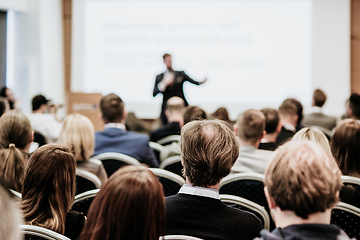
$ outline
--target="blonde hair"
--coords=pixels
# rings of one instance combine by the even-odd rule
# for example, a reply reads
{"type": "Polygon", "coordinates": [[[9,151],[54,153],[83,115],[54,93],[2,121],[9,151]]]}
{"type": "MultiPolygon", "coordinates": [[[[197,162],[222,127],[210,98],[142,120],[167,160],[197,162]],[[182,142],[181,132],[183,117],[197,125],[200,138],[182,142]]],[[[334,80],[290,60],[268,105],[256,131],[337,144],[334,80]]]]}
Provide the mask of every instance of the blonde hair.
{"type": "Polygon", "coordinates": [[[321,146],[324,151],[331,156],[332,155],[330,145],[328,140],[324,134],[319,130],[315,128],[311,128],[305,127],[307,128],[304,128],[299,131],[293,136],[292,141],[298,142],[305,141],[309,141],[317,143],[320,147],[321,146]]]}
{"type": "Polygon", "coordinates": [[[277,206],[282,210],[290,210],[303,219],[307,219],[308,215],[319,212],[323,212],[331,207],[339,201],[337,193],[339,192],[342,186],[341,176],[341,172],[332,156],[328,155],[318,144],[309,141],[303,142],[297,142],[291,141],[276,150],[272,159],[265,173],[265,183],[270,195],[274,200],[277,206]]]}
{"type": "Polygon", "coordinates": [[[77,162],[86,161],[91,157],[94,151],[95,143],[95,134],[94,127],[91,121],[86,117],[80,114],[74,113],[76,114],[71,114],[66,117],[64,121],[58,141],[58,143],[62,144],[68,147],[72,152],[75,156],[77,162]]]}

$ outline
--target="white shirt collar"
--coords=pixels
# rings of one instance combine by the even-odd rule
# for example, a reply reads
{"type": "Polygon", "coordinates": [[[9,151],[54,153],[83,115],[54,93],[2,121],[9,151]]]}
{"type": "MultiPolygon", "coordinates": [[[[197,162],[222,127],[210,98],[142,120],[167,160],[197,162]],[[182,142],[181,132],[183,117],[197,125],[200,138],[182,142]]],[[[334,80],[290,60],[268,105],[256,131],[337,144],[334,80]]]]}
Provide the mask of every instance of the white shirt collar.
{"type": "Polygon", "coordinates": [[[313,106],[312,108],[312,112],[317,113],[321,113],[322,112],[322,108],[321,107],[313,106]]]}
{"type": "Polygon", "coordinates": [[[104,125],[104,127],[105,129],[110,128],[117,128],[119,129],[126,130],[126,128],[124,124],[118,123],[108,123],[104,125]]]}
{"type": "Polygon", "coordinates": [[[219,193],[220,192],[214,189],[203,187],[187,185],[188,184],[184,184],[179,191],[179,193],[184,194],[194,195],[199,196],[208,197],[216,199],[220,199],[219,193]]]}
{"type": "Polygon", "coordinates": [[[288,123],[283,123],[283,127],[287,130],[294,132],[296,132],[296,128],[292,125],[288,123]]]}

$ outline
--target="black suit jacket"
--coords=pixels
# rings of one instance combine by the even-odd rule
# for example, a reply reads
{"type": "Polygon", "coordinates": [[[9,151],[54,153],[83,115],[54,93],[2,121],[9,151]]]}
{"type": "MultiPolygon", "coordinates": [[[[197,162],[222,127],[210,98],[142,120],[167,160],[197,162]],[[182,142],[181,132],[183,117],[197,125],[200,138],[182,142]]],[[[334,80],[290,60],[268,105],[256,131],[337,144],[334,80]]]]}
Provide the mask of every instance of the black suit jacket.
{"type": "MultiPolygon", "coordinates": [[[[188,106],[188,103],[185,97],[183,90],[183,84],[185,81],[189,81],[191,83],[196,85],[200,85],[201,83],[192,79],[183,71],[174,71],[175,76],[174,83],[173,85],[169,86],[162,92],[163,96],[162,108],[161,113],[161,118],[164,124],[167,123],[166,117],[164,113],[164,112],[166,108],[166,101],[172,97],[177,96],[183,99],[185,103],[185,106],[188,106]]],[[[163,80],[164,74],[165,73],[162,73],[158,75],[157,74],[153,91],[153,96],[155,97],[160,91],[158,87],[158,84],[163,80]]]]}
{"type": "Polygon", "coordinates": [[[274,151],[278,148],[278,145],[274,142],[268,142],[264,143],[260,143],[258,148],[263,150],[274,151]]]}
{"type": "Polygon", "coordinates": [[[282,127],[281,131],[278,136],[276,140],[276,143],[278,146],[283,144],[289,140],[293,137],[295,133],[282,127]]]}
{"type": "Polygon", "coordinates": [[[171,135],[180,135],[180,130],[181,132],[180,125],[178,122],[173,122],[167,124],[152,132],[151,131],[150,137],[150,141],[155,142],[156,142],[161,139],[171,135]]]}
{"type": "Polygon", "coordinates": [[[258,236],[260,231],[262,228],[261,222],[255,215],[238,209],[227,206],[217,199],[206,197],[184,194],[178,194],[166,198],[166,235],[185,235],[192,236],[208,240],[218,240],[223,239],[230,240],[234,239],[241,240],[251,240],[258,236]]]}

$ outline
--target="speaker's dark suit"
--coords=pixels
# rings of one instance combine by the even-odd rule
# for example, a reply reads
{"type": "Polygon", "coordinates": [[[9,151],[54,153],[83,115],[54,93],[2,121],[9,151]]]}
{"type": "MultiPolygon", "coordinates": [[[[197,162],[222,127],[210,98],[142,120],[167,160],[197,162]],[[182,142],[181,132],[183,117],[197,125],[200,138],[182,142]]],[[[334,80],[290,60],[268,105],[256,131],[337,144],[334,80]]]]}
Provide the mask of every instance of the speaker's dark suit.
{"type": "Polygon", "coordinates": [[[260,220],[253,215],[247,212],[227,206],[218,199],[213,198],[179,193],[179,194],[172,196],[166,198],[165,213],[166,211],[166,226],[165,235],[187,235],[196,237],[207,240],[218,240],[222,239],[231,240],[251,240],[258,236],[260,231],[262,228],[260,220]]]}
{"type": "Polygon", "coordinates": [[[147,135],[132,132],[123,130],[118,128],[107,128],[102,132],[95,132],[95,150],[94,155],[109,152],[115,152],[125,154],[130,156],[138,160],[142,163],[146,164],[150,167],[158,167],[158,163],[155,156],[153,151],[149,145],[149,139],[147,135]]]}
{"type": "MultiPolygon", "coordinates": [[[[174,83],[171,85],[166,87],[166,88],[163,93],[162,91],[163,97],[162,107],[161,114],[161,119],[164,125],[165,124],[167,123],[167,119],[165,114],[164,112],[166,108],[166,103],[168,99],[172,97],[177,96],[183,99],[186,107],[188,104],[183,91],[183,84],[185,81],[189,81],[191,83],[196,85],[200,85],[201,83],[192,79],[183,71],[174,71],[175,78],[174,79],[174,83]]],[[[153,96],[155,97],[160,91],[158,87],[158,84],[163,80],[164,74],[165,73],[162,73],[158,75],[157,74],[153,91],[153,96]]]]}

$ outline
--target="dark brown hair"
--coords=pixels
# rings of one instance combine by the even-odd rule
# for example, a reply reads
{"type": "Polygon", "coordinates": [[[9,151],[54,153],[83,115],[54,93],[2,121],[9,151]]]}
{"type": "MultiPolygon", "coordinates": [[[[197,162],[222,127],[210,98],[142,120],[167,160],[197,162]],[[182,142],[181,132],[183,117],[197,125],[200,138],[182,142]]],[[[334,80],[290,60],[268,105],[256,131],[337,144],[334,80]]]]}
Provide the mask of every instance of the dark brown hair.
{"type": "Polygon", "coordinates": [[[221,107],[217,109],[211,116],[213,119],[217,119],[225,121],[229,123],[231,123],[227,109],[223,107],[221,107]]]}
{"type": "Polygon", "coordinates": [[[296,215],[306,220],[310,214],[322,212],[330,208],[339,201],[337,194],[340,190],[342,186],[341,173],[334,159],[323,150],[320,146],[313,142],[307,141],[301,142],[290,142],[286,143],[275,151],[274,155],[265,173],[265,185],[276,204],[281,210],[289,210],[295,212],[296,215]]]}
{"type": "Polygon", "coordinates": [[[185,125],[181,130],[181,156],[183,167],[183,174],[194,186],[203,186],[203,187],[216,185],[221,179],[229,174],[239,154],[239,144],[230,126],[227,122],[215,119],[216,120],[209,120],[193,121],[185,125]]]}
{"type": "Polygon", "coordinates": [[[25,224],[38,226],[50,229],[64,235],[66,217],[74,199],[76,189],[75,180],[75,158],[68,148],[60,145],[52,144],[48,144],[37,149],[30,158],[26,171],[23,185],[21,206],[23,211],[25,224]]]}
{"type": "Polygon", "coordinates": [[[292,116],[297,115],[297,106],[293,103],[290,101],[284,101],[279,107],[279,113],[284,116],[292,116]]]}
{"type": "Polygon", "coordinates": [[[330,144],[332,153],[338,164],[343,174],[358,177],[360,177],[360,153],[359,149],[360,139],[360,124],[356,120],[352,119],[347,119],[342,121],[336,129],[330,144]]]}
{"type": "Polygon", "coordinates": [[[202,120],[207,119],[207,117],[206,112],[202,109],[196,106],[188,106],[185,111],[184,114],[184,125],[194,120],[202,120]]]}
{"type": "Polygon", "coordinates": [[[171,57],[171,55],[167,53],[166,52],[163,56],[163,59],[164,61],[166,57],[171,57]]]}
{"type": "Polygon", "coordinates": [[[294,98],[289,98],[284,101],[285,102],[290,102],[294,104],[295,104],[297,110],[296,114],[298,115],[297,125],[298,127],[301,123],[303,118],[303,107],[301,103],[297,100],[294,98]]]}
{"type": "Polygon", "coordinates": [[[105,123],[118,122],[119,122],[123,119],[124,115],[124,104],[121,98],[115,94],[111,93],[103,97],[102,98],[100,102],[100,107],[102,115],[102,117],[105,123]]]}
{"type": "Polygon", "coordinates": [[[120,169],[112,175],[102,188],[93,201],[90,207],[87,221],[81,236],[80,240],[114,240],[112,239],[123,240],[133,239],[140,240],[158,240],[165,232],[165,220],[164,197],[162,186],[155,175],[147,168],[143,166],[127,166],[120,169]]]}
{"type": "Polygon", "coordinates": [[[322,107],[324,104],[326,100],[326,96],[324,92],[320,89],[316,89],[313,94],[313,97],[314,105],[318,107],[322,107]]]}
{"type": "Polygon", "coordinates": [[[351,95],[349,99],[349,107],[352,111],[353,117],[357,119],[360,119],[360,95],[355,93],[351,95]]]}
{"type": "Polygon", "coordinates": [[[266,122],[265,125],[265,130],[267,134],[269,134],[273,133],[277,130],[280,120],[279,114],[277,110],[270,108],[266,108],[261,110],[261,112],[264,114],[266,122]]]}
{"type": "Polygon", "coordinates": [[[238,136],[243,140],[249,141],[253,143],[255,143],[259,140],[263,133],[265,129],[265,117],[263,113],[261,111],[253,109],[249,109],[249,110],[244,111],[240,116],[237,121],[238,132],[238,136]]]}

